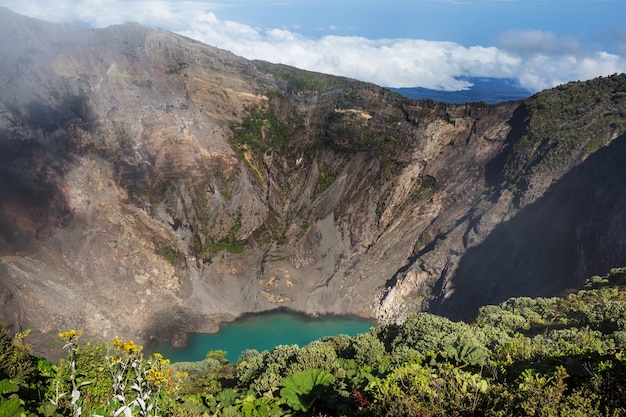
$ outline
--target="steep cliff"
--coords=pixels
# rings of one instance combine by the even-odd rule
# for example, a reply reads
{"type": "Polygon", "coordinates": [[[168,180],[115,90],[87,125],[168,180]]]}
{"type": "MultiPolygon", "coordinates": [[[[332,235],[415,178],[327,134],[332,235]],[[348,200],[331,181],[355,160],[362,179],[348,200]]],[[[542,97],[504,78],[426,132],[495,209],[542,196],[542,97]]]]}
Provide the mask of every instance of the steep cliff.
{"type": "Polygon", "coordinates": [[[231,54],[170,33],[133,24],[97,30],[43,23],[0,9],[0,255],[0,319],[18,328],[33,327],[37,350],[48,352],[57,331],[70,327],[83,328],[92,339],[117,337],[184,341],[185,331],[210,331],[244,313],[284,307],[312,314],[352,314],[399,321],[409,312],[425,308],[454,317],[471,317],[478,306],[518,295],[551,295],[579,285],[581,278],[624,263],[624,204],[622,156],[626,129],[626,77],[622,75],[562,86],[523,101],[498,104],[443,105],[432,101],[414,101],[373,85],[240,58],[231,54]]]}

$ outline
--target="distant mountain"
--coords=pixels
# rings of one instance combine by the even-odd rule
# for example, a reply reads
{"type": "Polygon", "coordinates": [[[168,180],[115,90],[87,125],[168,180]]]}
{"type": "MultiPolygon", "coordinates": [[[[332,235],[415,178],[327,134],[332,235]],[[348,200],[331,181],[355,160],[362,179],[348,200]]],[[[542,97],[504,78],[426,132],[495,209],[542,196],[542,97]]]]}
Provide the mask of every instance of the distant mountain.
{"type": "Polygon", "coordinates": [[[490,104],[520,99],[528,97],[534,93],[522,87],[513,79],[468,77],[462,79],[471,83],[473,86],[466,90],[452,91],[442,91],[419,87],[407,88],[392,88],[391,90],[413,99],[432,99],[438,102],[458,104],[472,102],[484,102],[490,104]]]}

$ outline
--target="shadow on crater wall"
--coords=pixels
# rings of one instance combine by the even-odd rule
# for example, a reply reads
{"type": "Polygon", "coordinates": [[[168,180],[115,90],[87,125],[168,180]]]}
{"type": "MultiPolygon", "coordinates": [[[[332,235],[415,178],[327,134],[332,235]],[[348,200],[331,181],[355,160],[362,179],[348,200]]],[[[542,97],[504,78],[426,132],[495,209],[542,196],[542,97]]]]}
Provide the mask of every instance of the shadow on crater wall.
{"type": "Polygon", "coordinates": [[[467,319],[475,316],[481,305],[498,303],[514,296],[553,296],[581,286],[585,278],[595,274],[605,274],[612,267],[626,265],[626,154],[626,134],[587,158],[583,163],[554,183],[542,198],[521,210],[513,219],[497,226],[484,242],[464,253],[455,274],[448,284],[449,297],[433,301],[431,311],[455,319],[467,319]]]}
{"type": "Polygon", "coordinates": [[[13,119],[18,129],[0,129],[0,213],[0,253],[9,253],[27,248],[32,240],[51,233],[57,228],[65,226],[71,218],[72,213],[63,190],[64,176],[73,160],[75,149],[69,138],[69,131],[64,126],[77,115],[68,113],[65,109],[43,108],[41,104],[26,107],[28,113],[23,113],[13,119]],[[37,120],[37,115],[44,115],[41,120],[37,120]]]}

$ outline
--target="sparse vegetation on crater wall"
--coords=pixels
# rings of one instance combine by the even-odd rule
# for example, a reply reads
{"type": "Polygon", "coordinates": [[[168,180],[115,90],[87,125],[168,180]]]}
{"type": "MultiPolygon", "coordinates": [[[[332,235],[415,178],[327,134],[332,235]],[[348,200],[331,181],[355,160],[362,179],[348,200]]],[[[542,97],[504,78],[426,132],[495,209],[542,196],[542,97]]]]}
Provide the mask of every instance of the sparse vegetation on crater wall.
{"type": "Polygon", "coordinates": [[[564,171],[563,163],[573,158],[581,160],[608,143],[623,131],[626,125],[626,100],[624,96],[626,89],[626,74],[616,75],[604,78],[599,78],[586,82],[572,82],[537,94],[525,102],[528,114],[526,131],[513,146],[513,150],[504,169],[507,180],[518,189],[527,187],[531,182],[536,182],[533,177],[557,179],[564,171]]]}
{"type": "Polygon", "coordinates": [[[272,75],[277,79],[285,82],[286,86],[305,93],[315,93],[320,94],[332,89],[345,88],[350,86],[350,81],[346,79],[334,76],[311,72],[287,66],[271,64],[259,61],[255,62],[255,66],[261,71],[272,75]]]}

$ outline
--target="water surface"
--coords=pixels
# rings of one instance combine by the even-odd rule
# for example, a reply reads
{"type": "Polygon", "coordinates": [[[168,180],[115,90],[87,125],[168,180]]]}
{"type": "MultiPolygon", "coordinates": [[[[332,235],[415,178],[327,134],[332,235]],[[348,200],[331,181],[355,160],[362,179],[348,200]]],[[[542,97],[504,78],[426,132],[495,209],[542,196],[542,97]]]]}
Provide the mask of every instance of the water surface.
{"type": "Polygon", "coordinates": [[[270,350],[276,346],[295,344],[303,346],[322,337],[343,334],[354,335],[366,332],[377,323],[372,320],[341,316],[325,316],[313,318],[300,314],[288,312],[273,312],[267,313],[248,315],[234,322],[223,324],[220,331],[214,334],[189,334],[187,347],[182,349],[172,349],[169,344],[162,345],[155,349],[173,362],[203,360],[208,352],[212,350],[223,350],[227,352],[226,358],[231,362],[236,362],[239,358],[242,351],[246,349],[255,349],[260,352],[264,350],[270,350]]]}

